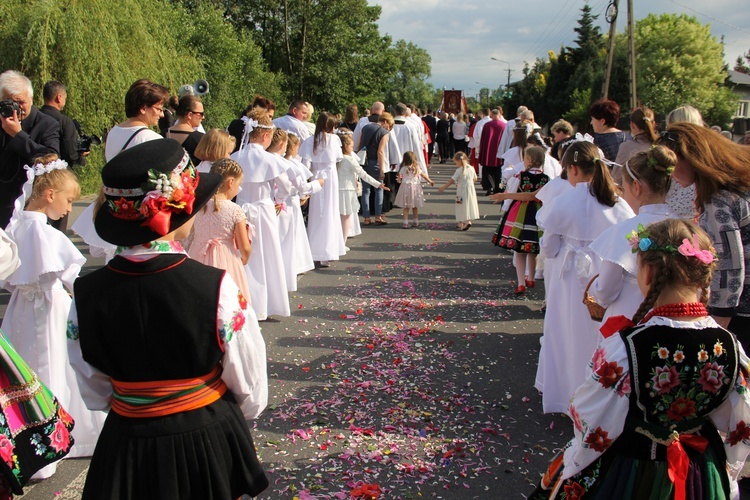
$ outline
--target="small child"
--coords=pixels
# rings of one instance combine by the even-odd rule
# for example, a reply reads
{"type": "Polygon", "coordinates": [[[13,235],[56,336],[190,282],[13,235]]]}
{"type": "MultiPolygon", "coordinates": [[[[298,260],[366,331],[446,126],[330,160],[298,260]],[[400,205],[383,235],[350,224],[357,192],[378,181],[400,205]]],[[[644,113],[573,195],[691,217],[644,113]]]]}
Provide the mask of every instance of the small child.
{"type": "Polygon", "coordinates": [[[247,218],[243,210],[235,203],[231,201],[238,193],[243,179],[243,173],[239,164],[228,158],[222,158],[213,163],[210,173],[221,175],[223,180],[219,188],[212,198],[195,217],[192,242],[188,252],[191,258],[210,266],[226,270],[235,282],[246,299],[250,300],[249,288],[245,271],[243,266],[247,263],[251,253],[251,244],[248,233],[247,218]]]}
{"type": "Polygon", "coordinates": [[[716,258],[708,236],[694,224],[685,220],[667,219],[642,228],[629,238],[637,257],[637,282],[645,297],[631,321],[622,316],[612,318],[602,328],[605,338],[588,363],[591,371],[568,405],[574,428],[574,438],[554,460],[531,499],[574,498],[738,498],[735,481],[750,451],[747,423],[750,419],[750,394],[747,390],[748,359],[733,334],[721,327],[709,316],[705,306],[716,258]]]}
{"type": "Polygon", "coordinates": [[[444,185],[438,189],[438,193],[443,191],[452,184],[456,183],[456,195],[455,212],[457,223],[457,230],[467,231],[471,226],[471,220],[479,219],[479,212],[475,189],[474,185],[477,179],[477,174],[471,166],[466,153],[460,152],[454,156],[454,163],[459,167],[449,181],[444,185]]]}
{"type": "Polygon", "coordinates": [[[381,188],[385,191],[390,191],[390,189],[382,183],[367,174],[359,163],[358,159],[352,154],[353,146],[353,140],[350,134],[340,135],[342,147],[343,157],[337,165],[339,185],[339,207],[342,231],[345,243],[350,233],[352,222],[357,219],[357,214],[359,210],[359,205],[357,193],[357,180],[358,178],[377,188],[381,188]]]}
{"type": "MultiPolygon", "coordinates": [[[[536,215],[542,203],[537,200],[530,201],[512,200],[507,200],[509,207],[506,211],[498,227],[497,233],[499,237],[494,241],[495,245],[514,251],[514,258],[518,281],[514,291],[517,296],[526,292],[526,288],[531,288],[535,286],[534,276],[536,269],[536,258],[539,253],[539,243],[541,232],[536,224],[536,215]]],[[[524,171],[509,180],[507,192],[534,192],[542,187],[549,181],[549,177],[544,173],[544,168],[546,153],[542,147],[536,146],[526,147],[524,154],[524,171]]]]}
{"type": "MultiPolygon", "coordinates": [[[[73,291],[73,284],[86,260],[67,236],[46,223],[48,218],[55,221],[71,211],[73,202],[80,195],[80,187],[72,170],[53,153],[36,159],[33,166],[26,167],[28,177],[8,228],[8,235],[16,244],[22,260],[21,266],[7,278],[4,287],[12,293],[2,323],[2,329],[17,351],[76,420],[74,435],[75,444],[69,456],[91,456],[106,416],[103,412],[92,412],[87,409],[81,397],[75,375],[70,366],[65,345],[68,315],[72,301],[67,290],[73,291]],[[24,211],[24,199],[28,196],[28,203],[24,211]]],[[[55,464],[41,470],[37,478],[49,477],[55,470],[55,464]]]]}
{"type": "Polygon", "coordinates": [[[211,167],[214,162],[222,158],[229,158],[235,147],[236,138],[224,130],[216,128],[212,128],[200,140],[194,152],[196,157],[202,160],[196,167],[197,172],[206,173],[210,172],[211,167]]]}
{"type": "Polygon", "coordinates": [[[394,205],[403,208],[403,228],[408,229],[408,212],[411,207],[413,214],[413,227],[419,227],[418,214],[418,209],[424,205],[424,197],[421,182],[421,177],[433,187],[434,183],[426,173],[421,170],[414,152],[408,151],[404,153],[397,179],[401,185],[394,201],[394,205]]]}

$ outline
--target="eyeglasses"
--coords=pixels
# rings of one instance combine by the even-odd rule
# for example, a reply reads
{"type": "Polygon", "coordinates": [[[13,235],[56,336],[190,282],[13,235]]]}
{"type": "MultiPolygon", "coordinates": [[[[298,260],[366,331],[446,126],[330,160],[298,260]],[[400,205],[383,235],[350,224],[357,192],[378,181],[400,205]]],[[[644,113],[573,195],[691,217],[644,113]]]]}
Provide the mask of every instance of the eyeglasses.
{"type": "Polygon", "coordinates": [[[155,106],[151,106],[153,109],[159,113],[163,113],[164,112],[164,108],[162,107],[158,107],[154,105],[155,106]]]}
{"type": "Polygon", "coordinates": [[[191,113],[201,116],[203,118],[205,116],[204,112],[190,111],[191,113]]]}

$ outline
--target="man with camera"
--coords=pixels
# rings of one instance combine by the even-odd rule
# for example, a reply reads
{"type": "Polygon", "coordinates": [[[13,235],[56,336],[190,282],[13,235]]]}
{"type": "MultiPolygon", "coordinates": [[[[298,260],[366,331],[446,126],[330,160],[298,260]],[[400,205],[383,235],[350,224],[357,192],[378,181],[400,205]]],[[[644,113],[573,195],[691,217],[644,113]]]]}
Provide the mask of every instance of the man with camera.
{"type": "MultiPolygon", "coordinates": [[[[58,81],[49,81],[44,85],[43,92],[44,105],[38,110],[51,117],[60,124],[60,157],[68,163],[69,169],[76,165],[85,165],[86,161],[85,157],[90,153],[91,137],[79,137],[79,127],[76,122],[61,112],[66,105],[67,93],[65,85],[58,81]]],[[[50,225],[65,233],[67,228],[68,214],[56,221],[50,221],[50,225]]],[[[99,139],[95,137],[97,144],[99,139]]]]}
{"type": "Polygon", "coordinates": [[[0,74],[0,155],[0,227],[6,227],[12,215],[14,201],[21,193],[22,187],[27,177],[23,165],[30,165],[35,157],[50,153],[60,154],[60,125],[52,118],[42,113],[33,105],[33,88],[30,80],[21,73],[13,70],[8,70],[0,74]]]}

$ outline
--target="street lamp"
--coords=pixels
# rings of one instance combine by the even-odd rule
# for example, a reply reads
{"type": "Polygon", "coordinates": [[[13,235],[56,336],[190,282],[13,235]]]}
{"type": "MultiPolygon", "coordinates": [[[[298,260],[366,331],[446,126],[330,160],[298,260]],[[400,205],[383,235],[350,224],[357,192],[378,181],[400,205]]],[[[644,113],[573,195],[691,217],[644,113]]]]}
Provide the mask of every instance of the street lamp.
{"type": "Polygon", "coordinates": [[[503,60],[498,59],[494,57],[491,57],[491,61],[492,60],[503,63],[508,65],[507,74],[507,83],[506,88],[509,86],[510,82],[510,78],[512,70],[511,71],[510,65],[509,63],[503,60]]]}

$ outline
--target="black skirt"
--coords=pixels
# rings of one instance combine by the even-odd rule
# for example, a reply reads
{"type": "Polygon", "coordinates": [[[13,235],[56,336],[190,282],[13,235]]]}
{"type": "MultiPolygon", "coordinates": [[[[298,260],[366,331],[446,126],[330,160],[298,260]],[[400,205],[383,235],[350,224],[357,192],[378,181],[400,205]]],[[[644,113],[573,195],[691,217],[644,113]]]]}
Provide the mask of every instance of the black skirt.
{"type": "Polygon", "coordinates": [[[245,494],[256,496],[268,486],[268,481],[258,460],[248,426],[232,394],[228,392],[220,400],[203,408],[164,417],[139,419],[129,418],[110,412],[98,441],[90,466],[82,498],[93,500],[107,499],[116,500],[170,499],[233,500],[245,494]]]}

